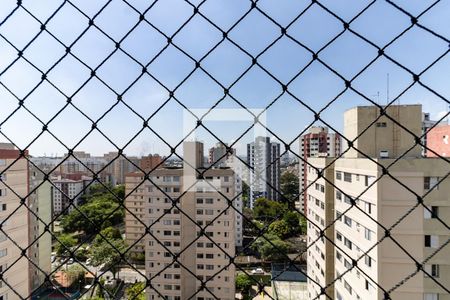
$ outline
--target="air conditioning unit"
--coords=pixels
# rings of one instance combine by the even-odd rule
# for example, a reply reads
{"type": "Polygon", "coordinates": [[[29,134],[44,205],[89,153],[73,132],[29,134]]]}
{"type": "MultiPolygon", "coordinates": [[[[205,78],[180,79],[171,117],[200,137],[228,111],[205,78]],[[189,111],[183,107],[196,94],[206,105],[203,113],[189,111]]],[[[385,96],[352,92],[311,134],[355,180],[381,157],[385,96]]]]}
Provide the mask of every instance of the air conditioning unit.
{"type": "Polygon", "coordinates": [[[389,158],[389,152],[385,150],[380,151],[380,155],[379,153],[380,158],[389,158]]]}

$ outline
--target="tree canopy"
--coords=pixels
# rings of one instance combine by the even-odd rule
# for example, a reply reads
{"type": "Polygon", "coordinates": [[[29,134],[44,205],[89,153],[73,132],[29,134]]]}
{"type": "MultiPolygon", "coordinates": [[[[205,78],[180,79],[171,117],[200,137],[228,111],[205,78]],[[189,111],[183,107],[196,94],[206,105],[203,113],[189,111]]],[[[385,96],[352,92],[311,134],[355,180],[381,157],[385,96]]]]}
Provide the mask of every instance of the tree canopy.
{"type": "Polygon", "coordinates": [[[284,261],[287,255],[291,249],[291,244],[282,240],[275,235],[268,233],[263,236],[256,239],[250,248],[260,254],[261,258],[266,261],[284,261]]]}
{"type": "Polygon", "coordinates": [[[126,291],[127,299],[140,300],[145,300],[145,283],[143,282],[137,282],[126,289],[126,291]]]}
{"type": "Polygon", "coordinates": [[[101,234],[106,237],[104,238],[99,235],[97,235],[93,242],[91,250],[92,260],[92,265],[97,266],[104,264],[105,268],[110,269],[114,276],[118,269],[118,265],[122,260],[121,254],[124,254],[127,248],[126,244],[120,235],[120,232],[118,236],[115,228],[106,228],[101,231],[101,234]]]}
{"type": "Polygon", "coordinates": [[[72,232],[81,231],[87,234],[92,234],[96,232],[98,228],[104,229],[105,228],[123,223],[124,216],[124,212],[123,208],[118,208],[119,205],[116,202],[112,201],[110,197],[102,195],[104,196],[99,196],[92,199],[88,202],[78,207],[79,211],[75,209],[67,215],[62,218],[61,223],[64,232],[72,232]]]}
{"type": "Polygon", "coordinates": [[[286,172],[284,173],[283,173],[280,179],[280,186],[282,195],[284,200],[290,204],[291,207],[299,197],[299,177],[296,175],[290,172],[286,172]]]}

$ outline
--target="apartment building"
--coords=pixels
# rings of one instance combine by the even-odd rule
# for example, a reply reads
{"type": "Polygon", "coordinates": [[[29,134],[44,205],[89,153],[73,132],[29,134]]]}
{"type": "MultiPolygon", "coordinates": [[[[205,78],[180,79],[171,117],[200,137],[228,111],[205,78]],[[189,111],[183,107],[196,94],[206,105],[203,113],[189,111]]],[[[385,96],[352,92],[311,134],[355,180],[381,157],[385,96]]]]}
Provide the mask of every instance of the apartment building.
{"type": "MultiPolygon", "coordinates": [[[[448,178],[444,179],[450,170],[449,163],[437,158],[421,158],[422,150],[409,133],[384,116],[377,120],[366,132],[362,131],[380,115],[376,107],[358,107],[345,112],[344,133],[350,140],[363,133],[354,146],[360,151],[350,150],[329,168],[334,173],[330,179],[328,170],[315,182],[318,173],[327,163],[326,158],[316,158],[309,160],[314,167],[308,168],[308,175],[314,186],[308,190],[308,242],[312,245],[308,252],[308,290],[311,298],[325,299],[319,287],[330,286],[326,291],[333,299],[385,299],[385,291],[393,289],[390,293],[391,299],[435,300],[450,299],[450,295],[438,285],[450,287],[450,249],[446,247],[440,249],[450,238],[449,226],[439,222],[450,217],[450,186],[448,178]],[[313,240],[320,238],[321,226],[332,223],[335,227],[330,247],[313,240]],[[333,272],[338,281],[328,281],[326,275],[333,272]],[[416,261],[421,264],[426,272],[415,273],[417,269],[416,261]],[[418,196],[424,196],[423,203],[412,209],[418,202],[418,196]],[[391,228],[389,238],[385,234],[385,228],[391,228]],[[387,168],[392,177],[383,174],[387,168]],[[324,176],[331,185],[324,184],[324,176]],[[366,153],[370,158],[364,157],[361,153],[366,153]],[[332,193],[334,199],[328,199],[332,193]]],[[[416,105],[390,106],[386,113],[392,116],[411,132],[420,137],[421,131],[421,105],[416,105]]]]}
{"type": "Polygon", "coordinates": [[[162,166],[164,158],[157,154],[152,155],[152,154],[147,155],[149,156],[145,156],[141,157],[139,166],[140,166],[141,169],[148,172],[149,171],[154,169],[160,166],[162,166]]]}
{"type": "Polygon", "coordinates": [[[208,163],[215,166],[216,167],[222,167],[227,166],[227,160],[235,153],[235,149],[231,149],[232,153],[228,153],[227,150],[228,145],[226,144],[222,144],[221,142],[217,142],[215,146],[210,148],[208,152],[208,163]]]}
{"type": "Polygon", "coordinates": [[[257,136],[254,142],[247,144],[247,163],[250,168],[249,181],[250,192],[249,199],[250,208],[253,208],[253,204],[256,199],[260,197],[265,197],[272,200],[281,200],[280,191],[280,144],[275,142],[271,142],[269,137],[257,136]]]}
{"type": "Polygon", "coordinates": [[[426,157],[436,157],[439,155],[445,157],[450,157],[450,125],[443,124],[445,125],[439,125],[429,130],[427,134],[427,148],[429,149],[426,153],[426,157]]]}
{"type": "Polygon", "coordinates": [[[423,148],[422,146],[422,156],[426,157],[427,156],[428,140],[428,134],[426,134],[440,122],[433,120],[431,120],[430,113],[422,113],[422,135],[421,141],[424,146],[423,148]]]}
{"type": "Polygon", "coordinates": [[[49,225],[49,229],[52,230],[52,207],[53,187],[49,181],[44,181],[44,174],[38,170],[34,166],[30,166],[30,194],[29,198],[30,218],[30,224],[29,237],[32,244],[29,250],[29,257],[32,262],[30,265],[30,282],[32,291],[38,290],[45,281],[47,274],[50,274],[52,270],[51,268],[52,236],[48,231],[45,231],[46,226],[49,225]]]}
{"type": "MultiPolygon", "coordinates": [[[[203,144],[196,142],[184,142],[184,168],[160,168],[151,173],[150,180],[146,180],[127,200],[127,207],[141,219],[149,229],[149,234],[145,235],[144,242],[147,276],[152,279],[152,287],[146,291],[148,299],[177,299],[234,299],[235,272],[234,265],[230,263],[229,257],[234,257],[236,245],[236,228],[242,225],[242,221],[238,226],[234,207],[242,199],[234,197],[240,193],[233,170],[226,168],[205,169],[203,165],[203,144]],[[199,179],[198,172],[204,172],[203,179],[199,179]],[[206,287],[202,290],[202,281],[206,287]]],[[[145,227],[130,214],[126,214],[126,235],[129,244],[146,233],[145,227]]],[[[136,187],[145,179],[142,174],[134,173],[127,176],[127,192],[136,187]]]]}
{"type": "Polygon", "coordinates": [[[81,196],[82,196],[87,185],[93,178],[84,177],[78,180],[66,179],[60,177],[56,179],[52,179],[53,187],[53,206],[52,210],[54,215],[58,215],[62,213],[62,212],[66,213],[71,212],[74,208],[74,206],[70,204],[78,205],[81,196]],[[66,210],[67,206],[69,208],[66,210]]]}
{"type": "Polygon", "coordinates": [[[300,191],[299,200],[296,204],[296,208],[305,214],[308,201],[306,193],[302,192],[307,188],[307,174],[306,170],[308,167],[308,159],[311,157],[338,157],[341,153],[341,139],[339,135],[329,131],[328,127],[316,126],[312,126],[307,133],[303,135],[299,138],[300,146],[300,152],[299,171],[300,191]]]}
{"type": "MultiPolygon", "coordinates": [[[[29,246],[29,231],[30,217],[27,208],[21,204],[21,200],[27,196],[29,191],[28,162],[13,145],[1,143],[0,148],[0,219],[1,223],[0,242],[0,272],[2,276],[0,283],[0,299],[15,299],[28,298],[30,295],[30,283],[29,262],[26,258],[22,256],[22,251],[18,247],[25,249],[29,246]]],[[[25,155],[29,156],[26,151],[25,155]]]]}

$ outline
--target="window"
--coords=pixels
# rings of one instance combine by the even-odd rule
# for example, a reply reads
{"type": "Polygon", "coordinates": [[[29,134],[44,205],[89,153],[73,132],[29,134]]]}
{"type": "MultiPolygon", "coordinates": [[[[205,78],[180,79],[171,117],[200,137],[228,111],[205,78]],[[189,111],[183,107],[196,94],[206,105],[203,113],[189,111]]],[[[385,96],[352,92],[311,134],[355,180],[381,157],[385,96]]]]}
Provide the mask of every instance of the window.
{"type": "Polygon", "coordinates": [[[348,282],[344,280],[344,288],[350,293],[348,294],[352,294],[352,290],[351,286],[347,283],[348,282]]]}
{"type": "Polygon", "coordinates": [[[3,257],[7,255],[7,249],[6,248],[1,250],[0,251],[0,257],[3,257]]]}
{"type": "Polygon", "coordinates": [[[348,182],[352,182],[352,174],[350,173],[344,172],[344,181],[348,182]]]}
{"type": "Polygon", "coordinates": [[[224,176],[224,182],[229,182],[229,176],[224,176]]]}
{"type": "Polygon", "coordinates": [[[197,204],[203,204],[203,199],[201,198],[197,198],[196,200],[197,204]]]}
{"type": "Polygon", "coordinates": [[[365,238],[370,241],[371,239],[371,230],[370,230],[366,228],[365,229],[365,238]]]}
{"type": "Polygon", "coordinates": [[[337,240],[342,241],[342,235],[338,232],[336,232],[336,236],[337,240]]]}
{"type": "Polygon", "coordinates": [[[208,204],[213,204],[213,199],[211,198],[207,198],[206,200],[205,198],[205,203],[208,204]]]}
{"type": "Polygon", "coordinates": [[[352,219],[347,216],[344,215],[344,222],[347,226],[352,227],[352,219]]]}
{"type": "Polygon", "coordinates": [[[429,274],[424,274],[427,278],[430,274],[432,278],[433,277],[438,278],[439,276],[439,265],[437,264],[433,264],[429,265],[425,265],[425,271],[429,274]]]}
{"type": "Polygon", "coordinates": [[[376,127],[380,128],[384,128],[387,127],[387,123],[385,122],[377,122],[376,125],[376,127]]]}
{"type": "Polygon", "coordinates": [[[365,258],[365,264],[369,267],[373,266],[372,265],[372,260],[370,256],[366,255],[365,258]]]}
{"type": "Polygon", "coordinates": [[[341,180],[342,178],[342,172],[338,171],[336,171],[336,178],[337,180],[341,180]]]}
{"type": "Polygon", "coordinates": [[[340,191],[336,191],[336,199],[340,201],[342,201],[342,193],[340,191]]]}
{"type": "Polygon", "coordinates": [[[336,249],[336,256],[337,260],[342,261],[342,254],[338,251],[336,249]]]}
{"type": "Polygon", "coordinates": [[[364,208],[365,212],[368,212],[366,213],[371,214],[372,210],[372,204],[368,202],[364,202],[365,207],[364,208]]]}
{"type": "Polygon", "coordinates": [[[427,219],[438,218],[439,207],[437,206],[430,206],[432,207],[428,207],[428,209],[424,208],[424,218],[427,219]]]}
{"type": "Polygon", "coordinates": [[[439,181],[439,177],[424,177],[424,188],[425,190],[436,189],[436,190],[439,189],[439,184],[438,186],[439,181]]]}
{"type": "Polygon", "coordinates": [[[170,236],[171,235],[171,231],[164,231],[163,235],[164,233],[164,236],[170,236]]]}
{"type": "Polygon", "coordinates": [[[352,247],[352,242],[346,238],[344,238],[344,243],[351,251],[352,247]]]}
{"type": "Polygon", "coordinates": [[[425,242],[425,247],[437,248],[439,243],[438,242],[438,236],[426,235],[424,236],[425,242]]]}
{"type": "Polygon", "coordinates": [[[348,269],[350,269],[352,266],[350,262],[348,262],[344,257],[344,266],[348,269]]]}
{"type": "Polygon", "coordinates": [[[439,300],[439,294],[435,293],[425,293],[424,296],[424,300],[439,300]]]}

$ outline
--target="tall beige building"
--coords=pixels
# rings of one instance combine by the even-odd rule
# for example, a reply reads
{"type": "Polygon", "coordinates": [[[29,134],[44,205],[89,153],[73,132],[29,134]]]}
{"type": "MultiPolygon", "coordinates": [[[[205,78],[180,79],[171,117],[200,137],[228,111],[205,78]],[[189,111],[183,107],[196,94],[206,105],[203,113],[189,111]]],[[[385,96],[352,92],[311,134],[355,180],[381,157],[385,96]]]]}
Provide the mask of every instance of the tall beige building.
{"type": "MultiPolygon", "coordinates": [[[[151,173],[151,182],[147,180],[136,189],[137,200],[142,200],[143,216],[142,220],[149,228],[149,234],[145,235],[146,274],[152,281],[152,287],[146,291],[148,299],[178,299],[235,299],[235,269],[229,258],[235,256],[236,239],[235,230],[236,224],[235,211],[229,204],[235,205],[237,192],[234,172],[228,168],[209,169],[204,174],[203,180],[198,178],[198,172],[204,171],[203,162],[203,144],[196,142],[185,142],[184,147],[184,168],[160,168],[151,173]],[[206,287],[202,290],[202,281],[206,287]],[[175,200],[176,208],[171,200],[175,200]]],[[[127,191],[139,185],[144,179],[140,173],[127,175],[127,191]]],[[[144,234],[144,226],[139,227],[130,216],[126,223],[136,227],[135,233],[144,234]]],[[[141,212],[136,200],[137,214],[141,212]]],[[[134,203],[133,194],[128,201],[134,203]]]]}
{"type": "Polygon", "coordinates": [[[44,284],[47,275],[52,271],[51,267],[52,237],[50,233],[45,230],[46,226],[51,230],[53,194],[53,185],[48,181],[44,181],[44,174],[33,166],[30,166],[30,195],[29,199],[30,217],[30,229],[29,233],[31,246],[29,249],[29,257],[32,263],[30,263],[30,281],[32,292],[37,290],[44,284]]]}
{"type": "Polygon", "coordinates": [[[29,262],[22,254],[21,249],[27,249],[29,242],[29,214],[27,208],[21,204],[21,199],[27,196],[29,180],[28,175],[28,162],[25,158],[21,157],[19,151],[9,144],[0,144],[0,172],[1,176],[0,187],[0,220],[1,224],[0,239],[0,272],[2,276],[2,281],[0,281],[0,299],[15,299],[28,298],[30,295],[30,285],[29,262]]]}
{"type": "MultiPolygon", "coordinates": [[[[415,145],[415,138],[384,115],[367,130],[363,130],[378,118],[378,109],[374,107],[358,107],[345,112],[344,135],[351,140],[362,134],[354,145],[360,152],[352,150],[333,163],[326,158],[315,158],[310,161],[316,168],[308,168],[308,176],[312,185],[308,191],[308,242],[311,246],[308,251],[308,288],[311,298],[327,299],[325,295],[320,296],[322,287],[330,287],[324,291],[333,299],[385,299],[385,292],[389,291],[390,299],[425,300],[450,299],[450,295],[442,287],[450,287],[450,247],[443,247],[450,237],[449,225],[440,223],[450,219],[450,179],[444,179],[450,172],[450,163],[437,158],[421,158],[421,147],[415,145]],[[320,237],[322,225],[333,224],[324,233],[324,238],[320,237]],[[318,179],[317,170],[321,171],[326,165],[324,176],[318,179]],[[417,272],[416,261],[423,266],[424,272],[417,272]],[[392,176],[383,175],[383,169],[387,169],[392,176]],[[390,229],[390,237],[385,237],[385,229],[390,229]],[[424,205],[418,203],[418,196],[423,198],[424,205]]],[[[413,134],[421,136],[421,106],[417,105],[391,106],[386,112],[413,134]]]]}

